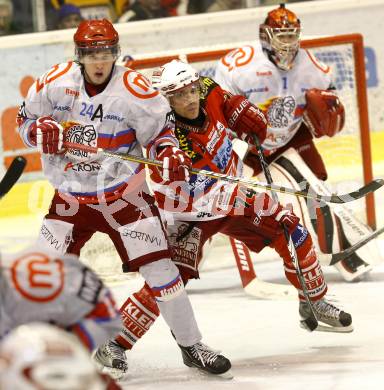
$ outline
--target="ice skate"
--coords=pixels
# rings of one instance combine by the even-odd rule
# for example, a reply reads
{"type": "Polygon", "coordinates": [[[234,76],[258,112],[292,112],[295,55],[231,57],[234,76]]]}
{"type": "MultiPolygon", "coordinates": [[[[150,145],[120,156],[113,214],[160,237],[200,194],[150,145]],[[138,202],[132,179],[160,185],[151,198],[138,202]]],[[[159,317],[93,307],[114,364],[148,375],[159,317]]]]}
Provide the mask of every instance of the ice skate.
{"type": "MultiPolygon", "coordinates": [[[[341,332],[347,333],[353,331],[352,318],[350,314],[343,311],[338,308],[323,298],[323,299],[313,302],[313,306],[317,320],[318,320],[319,324],[316,330],[320,331],[341,332]]],[[[304,320],[308,318],[310,314],[310,310],[306,302],[300,302],[299,309],[299,313],[302,319],[304,320]]],[[[306,328],[305,323],[301,322],[301,327],[306,328]]]]}
{"type": "Polygon", "coordinates": [[[120,379],[124,376],[128,369],[128,365],[125,350],[119,344],[112,340],[110,340],[98,348],[93,355],[93,359],[100,371],[108,374],[115,379],[120,379]]]}
{"type": "Polygon", "coordinates": [[[206,345],[200,342],[188,347],[179,346],[181,350],[184,364],[190,367],[195,367],[202,371],[212,374],[220,376],[227,379],[232,379],[232,376],[229,371],[231,367],[231,362],[218,351],[215,351],[206,345]]]}

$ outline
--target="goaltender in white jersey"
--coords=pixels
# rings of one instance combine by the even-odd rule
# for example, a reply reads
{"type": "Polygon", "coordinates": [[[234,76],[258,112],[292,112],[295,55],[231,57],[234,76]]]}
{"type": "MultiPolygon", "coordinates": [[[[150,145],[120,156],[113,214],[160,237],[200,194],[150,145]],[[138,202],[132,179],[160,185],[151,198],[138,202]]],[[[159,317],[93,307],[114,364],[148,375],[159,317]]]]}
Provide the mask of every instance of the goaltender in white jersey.
{"type": "MultiPolygon", "coordinates": [[[[278,183],[300,189],[307,183],[319,193],[328,195],[332,192],[325,183],[328,176],[325,165],[312,139],[325,136],[332,137],[343,129],[345,117],[344,107],[333,87],[330,67],[320,62],[308,51],[300,48],[301,23],[296,15],[283,5],[269,12],[264,22],[259,28],[260,42],[233,50],[220,60],[216,69],[215,80],[224,88],[235,94],[243,95],[265,112],[268,122],[267,136],[262,145],[274,179],[278,183]]],[[[329,264],[330,254],[339,252],[365,236],[371,234],[371,230],[361,222],[344,206],[331,207],[327,206],[319,208],[309,201],[281,196],[280,201],[284,203],[293,202],[294,210],[302,210],[300,218],[311,233],[319,250],[320,258],[325,264],[329,264]]],[[[351,281],[371,270],[372,261],[380,261],[381,257],[376,242],[372,242],[335,266],[346,280],[351,281]]],[[[245,164],[252,167],[256,176],[262,171],[255,151],[250,149],[244,160],[245,164]]]]}
{"type": "Polygon", "coordinates": [[[307,50],[299,50],[295,62],[295,66],[287,73],[276,67],[264,53],[260,44],[244,46],[230,53],[218,63],[215,76],[215,80],[225,89],[244,96],[252,102],[257,102],[259,107],[268,113],[268,123],[267,136],[262,146],[268,154],[285,145],[292,139],[297,132],[303,120],[303,115],[306,103],[304,92],[308,89],[315,87],[326,90],[331,86],[330,68],[321,63],[307,50]]]}

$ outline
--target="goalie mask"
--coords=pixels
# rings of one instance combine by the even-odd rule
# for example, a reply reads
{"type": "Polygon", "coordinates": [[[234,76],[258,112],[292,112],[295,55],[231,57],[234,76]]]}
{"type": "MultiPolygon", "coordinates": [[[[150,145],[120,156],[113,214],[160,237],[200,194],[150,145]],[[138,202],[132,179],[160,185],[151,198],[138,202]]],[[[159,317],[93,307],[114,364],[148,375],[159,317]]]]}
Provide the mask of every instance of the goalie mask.
{"type": "Polygon", "coordinates": [[[259,33],[261,44],[264,50],[266,50],[270,57],[277,67],[285,71],[286,71],[292,68],[294,60],[298,52],[300,45],[300,40],[301,30],[300,21],[294,13],[285,8],[285,4],[281,4],[280,7],[268,13],[266,20],[259,26],[259,33]]]}
{"type": "Polygon", "coordinates": [[[80,23],[74,36],[76,60],[81,63],[92,62],[97,52],[99,54],[96,61],[116,61],[120,55],[119,36],[112,24],[108,20],[104,19],[102,20],[85,20],[80,23]]]}
{"type": "Polygon", "coordinates": [[[152,78],[152,85],[155,89],[160,91],[164,96],[171,97],[181,93],[184,88],[194,83],[198,89],[199,87],[199,73],[189,64],[179,60],[172,60],[172,61],[153,71],[152,78]]]}
{"type": "Polygon", "coordinates": [[[16,390],[105,390],[106,386],[91,361],[90,355],[87,351],[74,336],[54,326],[43,323],[33,323],[20,326],[5,337],[0,346],[0,388],[16,390]]]}

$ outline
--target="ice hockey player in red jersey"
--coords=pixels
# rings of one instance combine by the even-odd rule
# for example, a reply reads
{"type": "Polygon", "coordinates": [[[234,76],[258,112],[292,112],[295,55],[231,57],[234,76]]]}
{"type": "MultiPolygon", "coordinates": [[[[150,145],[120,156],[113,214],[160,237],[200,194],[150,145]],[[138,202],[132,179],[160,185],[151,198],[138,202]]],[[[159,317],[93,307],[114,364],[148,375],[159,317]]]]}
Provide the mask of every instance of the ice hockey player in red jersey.
{"type": "Polygon", "coordinates": [[[4,390],[55,390],[59,389],[78,390],[121,390],[120,386],[110,377],[99,374],[91,360],[91,355],[74,336],[53,325],[39,322],[22,325],[11,331],[0,344],[0,388],[4,390]]]}
{"type": "MultiPolygon", "coordinates": [[[[65,143],[105,148],[120,153],[142,156],[142,147],[148,148],[164,164],[160,169],[162,177],[170,183],[186,180],[190,159],[178,146],[178,141],[174,134],[174,119],[167,99],[151,87],[149,81],[140,73],[115,64],[120,52],[118,33],[110,22],[105,20],[83,20],[74,35],[76,61],[56,65],[32,85],[18,115],[19,132],[26,145],[40,151],[44,174],[56,190],[48,213],[45,217],[41,228],[38,244],[60,254],[66,253],[79,254],[81,249],[96,231],[103,232],[110,237],[119,254],[126,272],[139,271],[156,297],[159,309],[179,344],[187,348],[199,343],[202,337],[198,327],[178,269],[172,261],[167,237],[157,207],[147,185],[144,165],[99,154],[84,152],[73,146],[65,148],[65,143]],[[187,328],[179,325],[183,318],[190,318],[187,328]]],[[[124,350],[112,340],[99,349],[94,359],[120,373],[125,373],[127,367],[124,350]]],[[[231,366],[228,359],[220,355],[215,364],[225,371],[231,366]]],[[[213,352],[205,345],[207,357],[213,352]]]]}
{"type": "MultiPolygon", "coordinates": [[[[345,118],[345,109],[336,92],[332,81],[330,67],[320,62],[307,50],[300,48],[301,23],[294,13],[282,5],[269,12],[264,22],[259,27],[259,42],[253,45],[247,45],[232,51],[220,60],[217,66],[214,78],[222,88],[233,93],[243,95],[264,112],[268,120],[267,136],[262,146],[266,153],[272,176],[276,182],[290,184],[295,183],[297,188],[307,182],[314,188],[326,194],[330,192],[325,183],[328,176],[326,168],[314,142],[314,138],[325,137],[333,137],[343,129],[345,118]]],[[[361,222],[344,206],[329,207],[328,205],[318,208],[312,201],[291,200],[303,223],[311,233],[318,250],[320,261],[323,257],[326,264],[330,254],[339,252],[370,233],[371,229],[361,222]]],[[[373,240],[370,244],[335,266],[346,281],[354,280],[371,270],[372,259],[376,258],[378,262],[382,257],[375,242],[373,240]]],[[[244,162],[253,168],[255,176],[262,171],[255,152],[250,148],[244,162]]]]}
{"type": "MultiPolygon", "coordinates": [[[[334,306],[325,299],[327,288],[309,232],[299,224],[299,219],[290,210],[275,202],[265,193],[258,193],[238,185],[218,181],[199,175],[191,175],[189,182],[165,183],[154,167],[151,175],[154,192],[167,224],[167,230],[173,251],[173,261],[178,265],[184,282],[197,277],[203,244],[215,234],[220,232],[244,242],[252,251],[259,252],[267,245],[275,249],[282,258],[287,279],[296,287],[300,299],[299,312],[303,318],[308,318],[308,306],[304,299],[283,233],[282,224],[288,229],[292,237],[306,282],[306,286],[320,322],[333,331],[342,332],[352,332],[352,319],[350,315],[334,306]]],[[[242,174],[242,162],[232,150],[232,135],[248,140],[254,134],[263,142],[266,131],[266,120],[262,112],[242,96],[232,95],[221,89],[219,85],[207,77],[201,77],[193,67],[183,62],[174,60],[154,72],[151,84],[168,98],[176,118],[175,133],[181,148],[191,158],[193,167],[238,176],[242,174]]],[[[142,289],[129,298],[121,308],[124,326],[116,341],[127,349],[131,349],[138,339],[144,335],[159,314],[156,304],[156,298],[146,284],[142,289]],[[148,319],[143,325],[139,325],[143,316],[148,319]]],[[[187,351],[181,347],[184,363],[192,365],[190,355],[198,355],[199,351],[187,351]]]]}

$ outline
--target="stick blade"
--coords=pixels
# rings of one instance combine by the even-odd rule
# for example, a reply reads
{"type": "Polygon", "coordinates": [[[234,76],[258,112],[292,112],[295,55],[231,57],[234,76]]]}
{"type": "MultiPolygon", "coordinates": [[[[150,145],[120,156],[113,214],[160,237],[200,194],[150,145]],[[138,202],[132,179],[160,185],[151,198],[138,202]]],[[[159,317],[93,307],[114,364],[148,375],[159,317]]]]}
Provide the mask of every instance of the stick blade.
{"type": "Polygon", "coordinates": [[[26,165],[26,158],[20,156],[15,157],[4,176],[0,183],[0,199],[10,191],[13,186],[18,180],[22,174],[26,165]]]}
{"type": "Polygon", "coordinates": [[[298,295],[296,289],[289,285],[286,285],[266,282],[256,278],[243,288],[247,295],[260,299],[267,300],[293,300],[298,299],[298,295]]]}
{"type": "Polygon", "coordinates": [[[380,188],[384,185],[384,179],[376,179],[357,190],[349,193],[340,195],[334,194],[330,196],[324,196],[320,195],[319,198],[325,202],[341,204],[354,201],[359,199],[369,194],[370,193],[374,192],[380,188]]]}

